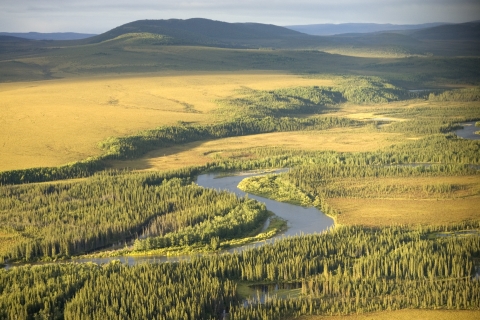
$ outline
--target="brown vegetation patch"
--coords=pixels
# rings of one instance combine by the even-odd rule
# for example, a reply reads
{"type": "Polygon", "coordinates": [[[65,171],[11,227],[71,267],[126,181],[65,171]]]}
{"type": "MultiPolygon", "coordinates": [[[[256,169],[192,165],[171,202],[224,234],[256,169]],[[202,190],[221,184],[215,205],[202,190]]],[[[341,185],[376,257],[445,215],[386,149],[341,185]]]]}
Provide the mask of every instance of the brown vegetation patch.
{"type": "Polygon", "coordinates": [[[474,320],[480,318],[480,311],[476,310],[429,310],[407,309],[401,310],[376,312],[356,315],[356,314],[345,316],[303,316],[295,319],[302,320],[338,320],[342,319],[351,320],[409,320],[413,319],[434,320],[457,320],[455,319],[474,320]]]}
{"type": "Polygon", "coordinates": [[[163,149],[156,150],[149,153],[143,158],[130,161],[112,161],[111,165],[115,168],[130,168],[140,170],[162,170],[177,169],[185,166],[202,165],[223,158],[248,158],[249,156],[247,148],[264,147],[278,147],[284,149],[307,150],[331,150],[343,152],[373,151],[402,140],[402,135],[394,133],[366,133],[363,128],[336,128],[331,130],[319,131],[289,132],[271,133],[228,138],[202,142],[194,142],[163,149]]]}
{"type": "Polygon", "coordinates": [[[70,79],[17,83],[0,83],[0,142],[1,154],[0,171],[41,166],[56,166],[83,159],[102,153],[97,147],[98,142],[110,136],[122,136],[163,125],[171,125],[179,121],[204,123],[216,121],[209,112],[218,107],[217,100],[226,98],[236,94],[236,90],[246,86],[253,89],[266,90],[288,87],[322,85],[333,84],[332,80],[324,79],[310,79],[299,76],[272,72],[237,72],[197,73],[183,74],[178,72],[173,74],[129,75],[70,79]]]}
{"type": "Polygon", "coordinates": [[[337,223],[345,225],[355,225],[378,226],[427,224],[437,224],[435,225],[454,223],[470,219],[478,219],[480,216],[478,209],[480,205],[480,197],[474,197],[463,199],[433,200],[368,199],[334,198],[328,200],[329,204],[341,212],[337,219],[337,223]]]}

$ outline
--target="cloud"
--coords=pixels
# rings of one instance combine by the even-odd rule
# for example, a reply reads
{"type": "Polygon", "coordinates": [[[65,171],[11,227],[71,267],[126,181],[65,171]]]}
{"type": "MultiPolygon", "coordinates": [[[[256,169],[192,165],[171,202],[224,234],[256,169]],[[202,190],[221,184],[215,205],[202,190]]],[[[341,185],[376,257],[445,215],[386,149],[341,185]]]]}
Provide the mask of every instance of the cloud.
{"type": "Polygon", "coordinates": [[[1,0],[0,5],[0,31],[22,32],[29,31],[49,32],[58,31],[71,31],[100,33],[124,23],[141,19],[160,19],[201,17],[230,22],[256,22],[283,25],[298,24],[361,22],[408,24],[431,22],[462,22],[480,19],[480,0],[367,0],[363,1],[351,0],[322,1],[316,0],[246,0],[242,1],[234,0],[167,0],[135,0],[84,0],[80,1],[48,0],[1,0]]]}

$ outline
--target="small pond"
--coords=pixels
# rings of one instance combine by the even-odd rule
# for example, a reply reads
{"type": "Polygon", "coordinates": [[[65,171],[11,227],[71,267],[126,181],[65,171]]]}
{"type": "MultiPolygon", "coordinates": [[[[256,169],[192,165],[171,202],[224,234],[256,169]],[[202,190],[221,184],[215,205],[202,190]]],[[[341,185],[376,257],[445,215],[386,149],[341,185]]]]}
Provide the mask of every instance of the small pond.
{"type": "Polygon", "coordinates": [[[480,131],[480,127],[476,127],[475,125],[476,121],[471,121],[473,122],[469,122],[460,124],[464,128],[455,131],[455,134],[459,137],[466,139],[475,140],[480,140],[480,135],[475,133],[476,131],[480,131]]]}

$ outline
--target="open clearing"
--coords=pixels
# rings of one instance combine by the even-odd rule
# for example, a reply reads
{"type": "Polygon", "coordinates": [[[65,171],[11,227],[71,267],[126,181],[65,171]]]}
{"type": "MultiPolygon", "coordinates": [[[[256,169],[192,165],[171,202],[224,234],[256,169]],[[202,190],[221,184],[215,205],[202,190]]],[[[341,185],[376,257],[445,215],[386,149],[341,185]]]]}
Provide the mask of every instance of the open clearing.
{"type": "Polygon", "coordinates": [[[404,224],[408,225],[427,224],[446,224],[455,223],[470,219],[478,219],[479,215],[478,209],[480,205],[480,181],[477,175],[471,176],[425,177],[403,178],[376,178],[364,179],[361,184],[357,181],[346,179],[342,179],[337,182],[347,188],[351,186],[361,189],[366,186],[377,186],[380,190],[385,186],[395,186],[399,188],[419,187],[418,191],[399,192],[370,191],[367,198],[359,193],[358,197],[336,198],[330,198],[327,202],[342,213],[337,218],[338,224],[346,225],[387,226],[404,224]],[[424,186],[434,186],[447,185],[455,186],[455,190],[449,193],[434,194],[424,191],[424,186]]]}
{"type": "Polygon", "coordinates": [[[413,319],[434,320],[448,320],[457,319],[472,320],[480,318],[480,311],[476,310],[430,310],[408,309],[402,309],[404,310],[378,312],[356,315],[355,314],[346,316],[303,316],[295,319],[302,320],[338,320],[342,319],[353,320],[409,320],[413,319]]]}
{"type": "Polygon", "coordinates": [[[154,151],[147,153],[145,157],[129,161],[111,161],[111,166],[118,169],[125,168],[140,170],[163,170],[178,169],[186,166],[203,165],[221,158],[236,157],[235,154],[241,154],[248,155],[248,149],[259,147],[278,147],[284,149],[309,150],[332,150],[342,152],[349,152],[372,151],[399,142],[403,139],[403,135],[395,133],[367,133],[364,128],[336,128],[323,131],[283,132],[262,134],[227,138],[203,142],[194,142],[154,151]]]}
{"type": "Polygon", "coordinates": [[[333,85],[333,80],[307,78],[295,75],[266,72],[225,72],[184,74],[177,72],[169,74],[161,74],[100,77],[14,83],[0,83],[0,171],[42,166],[55,166],[97,155],[102,151],[97,148],[98,142],[110,136],[123,136],[162,125],[173,124],[179,121],[204,123],[216,121],[210,112],[218,107],[217,100],[235,95],[235,90],[245,87],[260,90],[301,86],[317,86],[333,85]]]}
{"type": "Polygon", "coordinates": [[[337,217],[338,224],[347,225],[386,226],[407,224],[411,225],[420,224],[429,224],[436,225],[454,223],[470,219],[478,219],[479,216],[478,209],[480,205],[480,197],[476,197],[461,199],[444,199],[440,200],[432,199],[425,200],[389,199],[368,199],[336,198],[329,199],[328,202],[342,213],[337,217]]]}

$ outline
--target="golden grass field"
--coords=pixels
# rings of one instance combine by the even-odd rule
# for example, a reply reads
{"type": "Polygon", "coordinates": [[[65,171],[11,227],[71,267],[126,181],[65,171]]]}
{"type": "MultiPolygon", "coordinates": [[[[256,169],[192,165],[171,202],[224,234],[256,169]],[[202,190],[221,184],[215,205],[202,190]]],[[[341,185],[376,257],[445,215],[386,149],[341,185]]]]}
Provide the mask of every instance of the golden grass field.
{"type": "Polygon", "coordinates": [[[416,319],[429,320],[475,320],[480,318],[480,311],[476,310],[432,310],[410,309],[402,309],[404,310],[390,311],[386,311],[371,313],[357,315],[339,316],[302,316],[294,319],[303,320],[339,320],[343,319],[350,320],[412,320],[416,319]]]}
{"type": "Polygon", "coordinates": [[[126,76],[97,77],[0,84],[0,171],[41,166],[55,166],[97,155],[102,151],[97,148],[98,142],[110,136],[121,136],[181,121],[202,123],[215,121],[214,116],[209,112],[218,107],[217,100],[235,95],[235,90],[246,86],[253,89],[266,90],[295,86],[333,85],[333,80],[308,78],[282,73],[266,72],[192,73],[188,74],[176,72],[169,74],[134,75],[126,76]]]}
{"type": "Polygon", "coordinates": [[[402,141],[403,135],[394,133],[385,133],[375,134],[366,132],[363,128],[336,128],[323,131],[290,132],[270,133],[220,139],[202,142],[194,142],[154,151],[147,153],[143,158],[126,161],[111,161],[111,166],[117,169],[126,168],[141,170],[164,170],[177,169],[185,166],[202,165],[220,158],[227,158],[236,153],[249,153],[246,149],[258,147],[278,147],[284,149],[309,150],[333,150],[341,152],[348,152],[371,151],[402,141]]]}
{"type": "MultiPolygon", "coordinates": [[[[423,192],[399,195],[391,194],[385,195],[373,194],[371,198],[333,198],[328,200],[329,204],[341,212],[337,219],[338,224],[348,225],[386,226],[404,224],[446,224],[460,222],[464,220],[479,218],[480,196],[480,181],[477,176],[465,176],[457,177],[450,177],[406,178],[384,179],[367,179],[361,183],[365,184],[390,185],[394,184],[407,186],[412,185],[417,186],[443,184],[452,184],[462,186],[462,190],[454,191],[443,200],[434,194],[427,195],[423,192]]],[[[354,185],[360,186],[358,180],[354,185]]]]}
{"type": "Polygon", "coordinates": [[[332,198],[327,202],[342,213],[337,218],[338,223],[344,225],[353,225],[384,226],[410,224],[410,225],[421,224],[432,224],[436,225],[454,223],[469,219],[479,219],[478,208],[480,204],[480,197],[475,198],[448,200],[399,200],[377,199],[358,199],[332,198]]]}

